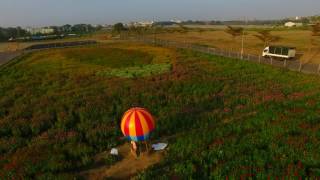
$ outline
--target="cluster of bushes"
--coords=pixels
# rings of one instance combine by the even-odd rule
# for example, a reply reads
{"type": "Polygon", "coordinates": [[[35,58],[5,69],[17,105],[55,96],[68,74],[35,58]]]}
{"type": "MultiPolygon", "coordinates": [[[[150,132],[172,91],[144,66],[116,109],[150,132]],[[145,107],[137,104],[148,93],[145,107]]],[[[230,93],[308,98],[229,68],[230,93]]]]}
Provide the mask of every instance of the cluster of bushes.
{"type": "Polygon", "coordinates": [[[94,48],[90,47],[92,48],[78,48],[66,50],[64,51],[64,55],[67,59],[71,59],[80,63],[98,65],[113,68],[119,68],[137,66],[149,64],[151,63],[153,59],[153,55],[141,51],[135,50],[127,50],[116,48],[109,48],[111,47],[105,48],[94,48]]]}
{"type": "Polygon", "coordinates": [[[101,76],[110,77],[130,78],[146,77],[149,76],[161,74],[169,71],[172,67],[172,65],[170,64],[151,64],[147,65],[132,67],[118,69],[114,69],[110,70],[97,72],[97,75],[101,76]]]}

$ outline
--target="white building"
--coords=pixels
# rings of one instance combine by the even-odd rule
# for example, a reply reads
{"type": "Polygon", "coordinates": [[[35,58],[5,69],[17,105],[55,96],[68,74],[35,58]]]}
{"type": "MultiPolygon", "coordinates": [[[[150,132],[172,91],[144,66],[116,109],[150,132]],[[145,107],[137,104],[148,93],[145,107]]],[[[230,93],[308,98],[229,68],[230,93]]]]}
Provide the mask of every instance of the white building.
{"type": "Polygon", "coordinates": [[[182,20],[176,19],[172,19],[171,22],[179,24],[183,23],[182,22],[182,20]]]}
{"type": "Polygon", "coordinates": [[[286,27],[300,27],[304,25],[302,23],[288,22],[287,22],[283,25],[286,27]]]}
{"type": "Polygon", "coordinates": [[[149,27],[153,26],[154,22],[155,21],[142,21],[140,22],[133,22],[128,24],[128,26],[141,27],[149,27]]]}
{"type": "Polygon", "coordinates": [[[26,28],[26,31],[33,35],[38,34],[50,34],[54,33],[54,29],[52,28],[46,27],[42,27],[44,28],[26,28]]]}

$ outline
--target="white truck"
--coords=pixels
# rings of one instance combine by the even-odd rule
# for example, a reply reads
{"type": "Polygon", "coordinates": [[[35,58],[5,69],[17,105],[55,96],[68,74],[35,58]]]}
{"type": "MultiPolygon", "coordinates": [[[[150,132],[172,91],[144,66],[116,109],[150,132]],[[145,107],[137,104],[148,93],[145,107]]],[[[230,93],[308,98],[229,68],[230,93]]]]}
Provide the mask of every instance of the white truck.
{"type": "Polygon", "coordinates": [[[274,57],[287,59],[291,59],[295,57],[296,55],[296,48],[292,47],[276,46],[269,46],[265,48],[262,54],[263,57],[274,57]]]}

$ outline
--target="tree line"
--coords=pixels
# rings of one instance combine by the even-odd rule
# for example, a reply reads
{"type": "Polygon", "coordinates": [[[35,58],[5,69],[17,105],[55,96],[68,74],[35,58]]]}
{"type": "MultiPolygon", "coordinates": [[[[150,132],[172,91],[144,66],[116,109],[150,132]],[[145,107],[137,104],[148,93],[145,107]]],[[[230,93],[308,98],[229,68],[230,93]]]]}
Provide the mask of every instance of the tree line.
{"type": "Polygon", "coordinates": [[[8,39],[14,37],[12,38],[21,37],[28,36],[29,34],[28,32],[20,27],[14,27],[4,28],[0,27],[0,41],[7,41],[8,39]]]}
{"type": "Polygon", "coordinates": [[[61,26],[50,26],[50,28],[54,29],[55,34],[62,34],[71,33],[82,34],[91,33],[102,29],[103,27],[101,25],[95,26],[90,25],[92,24],[77,24],[73,25],[68,24],[61,26]]]}
{"type": "MultiPolygon", "coordinates": [[[[52,35],[73,34],[77,34],[81,35],[82,34],[86,34],[98,31],[102,29],[102,27],[101,25],[95,26],[88,24],[77,24],[73,25],[65,24],[67,25],[59,26],[51,26],[47,28],[52,28],[54,31],[50,34],[52,35]]],[[[7,41],[11,38],[15,39],[18,38],[31,36],[36,35],[44,35],[40,33],[36,34],[32,34],[25,29],[24,29],[20,27],[10,27],[6,28],[0,27],[0,41],[7,41]]]]}

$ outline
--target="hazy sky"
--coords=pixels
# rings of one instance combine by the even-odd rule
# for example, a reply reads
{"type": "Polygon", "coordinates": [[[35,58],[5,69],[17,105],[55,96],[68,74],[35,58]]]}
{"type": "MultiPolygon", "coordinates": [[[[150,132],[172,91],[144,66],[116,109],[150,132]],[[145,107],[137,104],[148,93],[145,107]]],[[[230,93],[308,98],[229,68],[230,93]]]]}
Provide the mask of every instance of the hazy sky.
{"type": "Polygon", "coordinates": [[[320,0],[0,0],[0,26],[35,26],[71,24],[79,23],[104,24],[109,24],[121,21],[122,22],[145,20],[168,20],[175,18],[185,20],[189,19],[196,20],[219,20],[242,19],[244,17],[262,19],[271,19],[296,16],[314,15],[320,13],[320,0]]]}

